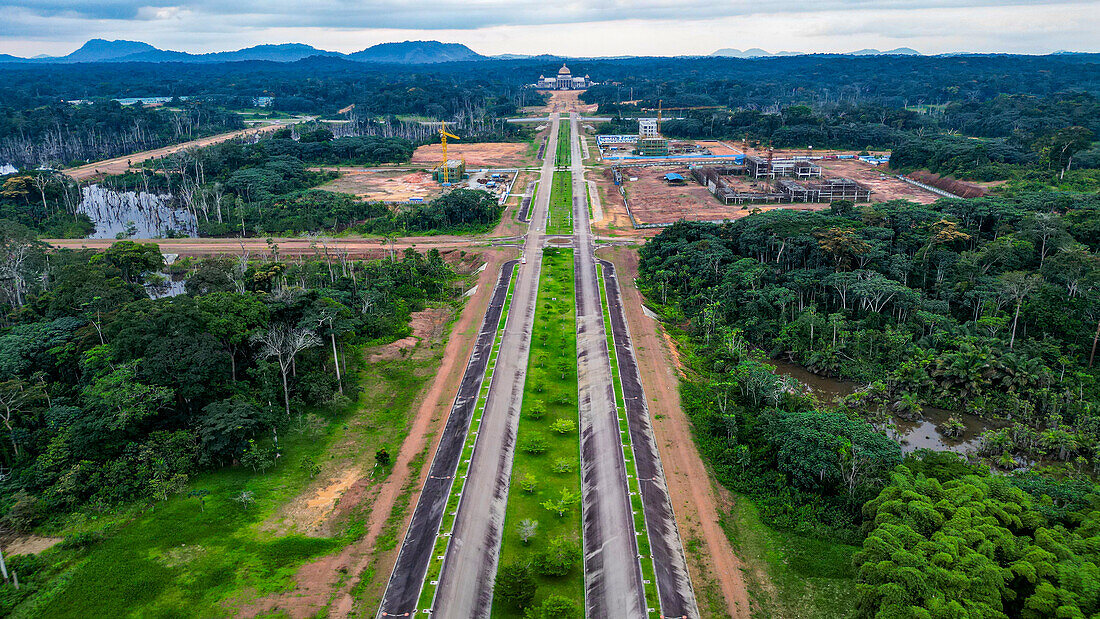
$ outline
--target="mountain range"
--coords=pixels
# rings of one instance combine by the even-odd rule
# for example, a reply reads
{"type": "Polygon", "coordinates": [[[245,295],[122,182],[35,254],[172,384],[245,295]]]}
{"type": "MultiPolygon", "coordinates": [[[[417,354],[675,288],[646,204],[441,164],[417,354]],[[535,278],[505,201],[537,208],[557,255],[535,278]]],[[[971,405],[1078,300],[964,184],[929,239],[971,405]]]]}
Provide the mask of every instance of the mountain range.
{"type": "Polygon", "coordinates": [[[73,52],[64,56],[37,56],[33,58],[22,58],[0,53],[0,62],[41,63],[134,62],[173,62],[206,63],[252,61],[292,62],[314,56],[338,57],[361,62],[374,62],[424,64],[482,59],[486,58],[462,44],[431,41],[409,41],[378,44],[350,54],[321,50],[308,45],[293,43],[254,46],[234,51],[199,54],[159,49],[149,44],[136,41],[92,39],[73,52]]]}
{"type": "MultiPolygon", "coordinates": [[[[759,48],[753,48],[742,51],[734,48],[723,48],[711,53],[710,56],[745,58],[774,57],[804,55],[805,52],[782,51],[771,53],[759,48]]],[[[840,55],[861,56],[884,55],[923,55],[912,48],[900,47],[892,50],[885,51],[869,48],[862,49],[842,54],[840,55]]]]}

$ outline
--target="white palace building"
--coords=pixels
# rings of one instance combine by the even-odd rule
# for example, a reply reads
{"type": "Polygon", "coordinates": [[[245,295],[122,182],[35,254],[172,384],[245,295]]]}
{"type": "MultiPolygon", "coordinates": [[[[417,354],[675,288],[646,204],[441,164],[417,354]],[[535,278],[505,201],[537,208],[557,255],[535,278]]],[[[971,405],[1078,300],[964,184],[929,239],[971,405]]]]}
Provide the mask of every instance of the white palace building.
{"type": "Polygon", "coordinates": [[[563,64],[556,77],[550,77],[540,76],[538,81],[535,86],[539,89],[554,90],[583,90],[594,84],[590,79],[588,75],[581,77],[573,77],[567,66],[563,64]]]}

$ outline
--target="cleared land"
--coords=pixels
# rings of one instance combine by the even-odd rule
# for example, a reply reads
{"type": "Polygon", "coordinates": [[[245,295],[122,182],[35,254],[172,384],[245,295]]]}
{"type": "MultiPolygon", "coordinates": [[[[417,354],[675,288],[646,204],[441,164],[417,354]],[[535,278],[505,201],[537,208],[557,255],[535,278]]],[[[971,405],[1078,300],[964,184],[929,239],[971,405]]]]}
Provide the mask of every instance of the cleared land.
{"type": "MultiPolygon", "coordinates": [[[[660,166],[662,167],[628,169],[624,170],[624,181],[630,210],[638,224],[670,224],[681,219],[707,221],[734,220],[748,215],[757,209],[764,211],[778,208],[775,204],[725,205],[719,201],[704,187],[695,182],[685,166],[660,166]],[[669,185],[664,179],[665,174],[670,172],[679,173],[687,179],[682,185],[669,185]]],[[[782,204],[783,208],[799,210],[819,210],[827,206],[819,204],[782,204]]]]}
{"type": "Polygon", "coordinates": [[[594,104],[586,104],[579,99],[580,95],[585,91],[549,91],[550,98],[547,105],[543,106],[533,106],[524,108],[524,113],[539,113],[560,112],[567,113],[573,111],[583,113],[592,113],[597,111],[598,106],[594,104]]]}
{"type": "MultiPolygon", "coordinates": [[[[448,142],[448,158],[453,159],[465,158],[468,167],[488,167],[507,168],[524,167],[533,164],[529,142],[493,142],[464,144],[460,142],[448,142]]],[[[442,159],[442,147],[438,143],[417,147],[410,162],[413,166],[435,167],[442,159]]]]}
{"type": "Polygon", "coordinates": [[[923,204],[929,204],[941,198],[941,196],[909,184],[895,177],[894,173],[887,168],[872,166],[856,160],[822,160],[817,163],[823,168],[825,177],[842,177],[851,179],[872,187],[871,202],[880,202],[898,199],[902,199],[923,204]]]}
{"type": "Polygon", "coordinates": [[[429,201],[442,194],[442,188],[440,184],[432,180],[431,175],[425,172],[415,172],[378,169],[344,170],[338,178],[319,187],[323,190],[351,194],[369,201],[405,202],[415,198],[429,201]]]}
{"type": "MultiPolygon", "coordinates": [[[[580,511],[577,503],[567,504],[563,517],[543,507],[543,503],[560,499],[563,491],[580,498],[580,482],[578,469],[576,348],[572,249],[545,249],[538,296],[538,308],[532,332],[532,345],[517,437],[518,448],[514,457],[499,566],[533,561],[537,552],[547,552],[552,541],[559,540],[579,550],[581,544],[580,511]],[[528,519],[537,523],[534,534],[526,544],[519,533],[520,523],[528,519]]],[[[578,562],[563,576],[536,576],[538,591],[534,603],[537,607],[547,595],[556,594],[571,598],[578,608],[583,607],[584,591],[582,562],[578,562]]],[[[523,614],[500,602],[493,602],[493,616],[518,617],[523,614]]]]}
{"type": "MultiPolygon", "coordinates": [[[[706,188],[693,181],[686,165],[623,169],[625,188],[630,210],[638,224],[669,224],[682,219],[708,221],[734,220],[758,211],[766,211],[781,208],[796,210],[820,210],[828,206],[824,203],[790,203],[722,204],[706,188]],[[686,179],[682,185],[670,185],[663,178],[670,172],[678,173],[686,179]]],[[[932,203],[941,197],[895,178],[887,169],[851,160],[824,160],[818,162],[824,170],[823,178],[841,177],[855,180],[872,188],[871,201],[875,202],[902,199],[924,204],[932,203]]],[[[767,191],[767,183],[743,176],[725,177],[731,186],[750,192],[767,191]]],[[[616,188],[606,179],[601,179],[601,184],[607,189],[612,207],[622,203],[616,188]]]]}

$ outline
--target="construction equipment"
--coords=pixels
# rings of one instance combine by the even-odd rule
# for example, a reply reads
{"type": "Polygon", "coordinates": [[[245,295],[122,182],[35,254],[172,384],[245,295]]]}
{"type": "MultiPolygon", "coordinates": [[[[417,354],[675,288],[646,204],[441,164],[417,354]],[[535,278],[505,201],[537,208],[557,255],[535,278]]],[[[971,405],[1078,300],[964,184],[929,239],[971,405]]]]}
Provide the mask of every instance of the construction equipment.
{"type": "Polygon", "coordinates": [[[442,157],[443,163],[446,163],[448,159],[447,154],[447,138],[450,137],[455,140],[459,140],[459,137],[450,133],[446,130],[445,121],[441,121],[440,132],[442,151],[442,157]]]}
{"type": "Polygon", "coordinates": [[[446,186],[457,180],[461,180],[465,171],[466,163],[464,159],[452,161],[448,158],[447,147],[447,138],[449,137],[455,140],[459,140],[460,138],[446,130],[445,121],[440,124],[440,133],[442,152],[442,160],[440,164],[436,169],[434,176],[439,182],[446,186]]]}

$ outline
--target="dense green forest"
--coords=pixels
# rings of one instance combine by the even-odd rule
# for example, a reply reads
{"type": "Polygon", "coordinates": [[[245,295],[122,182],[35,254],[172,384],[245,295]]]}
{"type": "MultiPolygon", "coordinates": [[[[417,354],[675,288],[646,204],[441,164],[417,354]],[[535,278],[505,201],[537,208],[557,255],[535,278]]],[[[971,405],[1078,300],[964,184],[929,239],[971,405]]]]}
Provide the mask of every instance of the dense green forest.
{"type": "Polygon", "coordinates": [[[89,235],[94,229],[94,224],[88,216],[78,212],[77,208],[81,200],[80,189],[77,183],[65,177],[46,172],[38,172],[33,174],[0,176],[0,220],[15,223],[34,230],[39,235],[48,238],[80,238],[89,235]]]}
{"type": "MultiPolygon", "coordinates": [[[[861,616],[906,616],[922,607],[935,616],[1088,616],[1099,609],[1090,584],[1099,558],[1090,543],[1098,497],[1091,477],[1100,469],[1100,420],[1093,404],[1100,398],[1096,352],[1100,323],[1100,201],[1095,194],[1032,193],[1022,197],[940,201],[929,206],[898,202],[861,206],[838,202],[827,212],[773,211],[718,225],[680,221],[641,249],[641,283],[669,320],[684,327],[682,342],[691,373],[683,388],[685,409],[693,420],[700,448],[724,484],[753,498],[772,526],[864,548],[855,558],[861,616]],[[917,419],[926,405],[998,421],[979,441],[980,465],[964,464],[952,454],[921,453],[905,458],[890,433],[894,418],[917,419]],[[815,401],[764,362],[770,356],[790,359],[820,374],[854,379],[864,387],[831,406],[815,401]],[[990,467],[1010,473],[990,477],[990,467]]],[[[949,435],[963,426],[951,416],[940,429],[949,435]]]]}
{"type": "Polygon", "coordinates": [[[450,299],[453,274],[436,251],[423,255],[408,250],[399,260],[323,262],[283,260],[275,245],[269,254],[238,259],[176,262],[171,271],[186,278],[184,295],[150,299],[167,268],[156,245],[120,241],[103,253],[61,251],[48,254],[26,229],[19,233],[7,223],[8,243],[1,249],[5,265],[18,264],[4,281],[4,330],[0,337],[0,389],[4,434],[0,456],[4,468],[2,512],[6,524],[24,532],[47,518],[84,506],[107,507],[131,500],[161,501],[183,489],[190,475],[237,462],[256,469],[272,467],[279,452],[279,430],[315,422],[302,414],[323,403],[354,400],[358,365],[355,347],[369,341],[387,341],[407,334],[408,315],[428,302],[450,299]]]}

